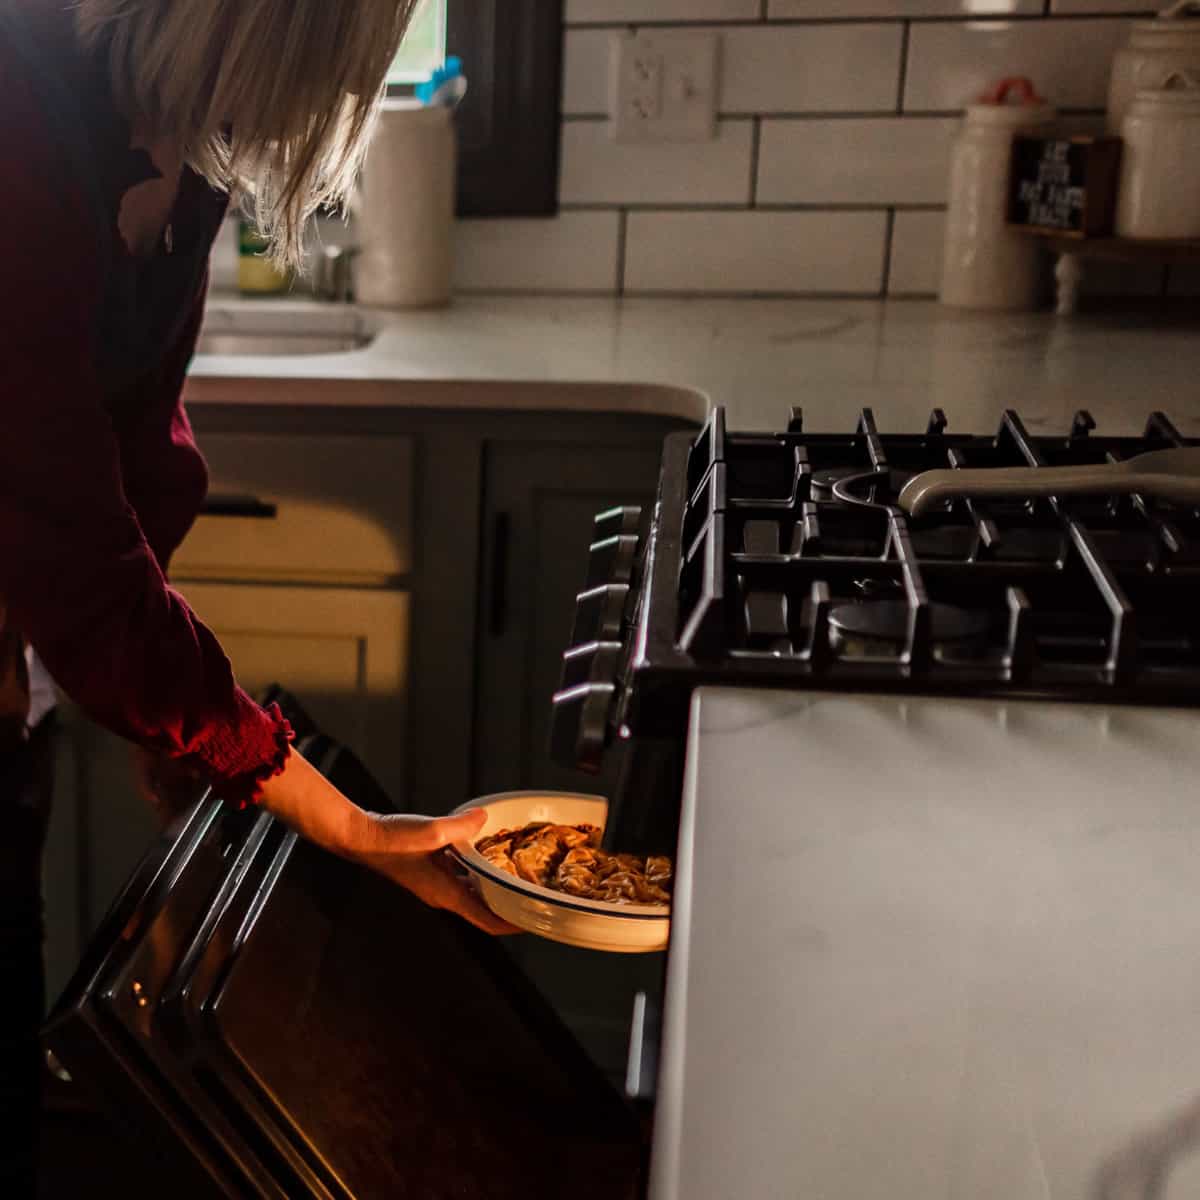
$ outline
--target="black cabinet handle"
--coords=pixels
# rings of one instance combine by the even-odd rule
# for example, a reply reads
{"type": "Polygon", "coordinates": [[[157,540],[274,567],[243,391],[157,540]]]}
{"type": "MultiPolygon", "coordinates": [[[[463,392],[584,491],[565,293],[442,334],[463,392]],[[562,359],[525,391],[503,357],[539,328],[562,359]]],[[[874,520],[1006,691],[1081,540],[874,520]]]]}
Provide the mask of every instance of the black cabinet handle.
{"type": "Polygon", "coordinates": [[[206,516],[263,519],[273,519],[277,517],[277,506],[249,495],[227,495],[213,494],[205,501],[201,509],[201,514],[206,516]]]}
{"type": "Polygon", "coordinates": [[[490,605],[489,633],[497,637],[504,635],[507,619],[508,600],[507,593],[509,545],[510,541],[510,516],[506,513],[498,513],[494,519],[492,542],[490,605]]]}

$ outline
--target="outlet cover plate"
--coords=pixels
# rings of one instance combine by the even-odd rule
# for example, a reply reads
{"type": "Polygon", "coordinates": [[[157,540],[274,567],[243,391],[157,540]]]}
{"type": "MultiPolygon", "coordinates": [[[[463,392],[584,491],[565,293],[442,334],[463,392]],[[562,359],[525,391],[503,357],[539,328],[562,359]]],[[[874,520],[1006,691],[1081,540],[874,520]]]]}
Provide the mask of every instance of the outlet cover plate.
{"type": "Polygon", "coordinates": [[[715,32],[665,29],[613,35],[611,51],[610,96],[611,129],[615,141],[642,143],[714,140],[715,136],[718,86],[719,35],[715,32]]]}

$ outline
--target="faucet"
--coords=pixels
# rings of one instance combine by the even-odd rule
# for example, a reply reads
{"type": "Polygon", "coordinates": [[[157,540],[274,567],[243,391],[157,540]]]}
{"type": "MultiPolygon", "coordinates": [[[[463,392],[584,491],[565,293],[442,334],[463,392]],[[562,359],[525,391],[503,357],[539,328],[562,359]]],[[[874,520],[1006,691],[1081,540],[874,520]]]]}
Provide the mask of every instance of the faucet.
{"type": "Polygon", "coordinates": [[[360,249],[356,246],[345,246],[329,245],[321,247],[315,264],[314,291],[318,299],[336,303],[352,303],[354,296],[352,264],[360,249]]]}

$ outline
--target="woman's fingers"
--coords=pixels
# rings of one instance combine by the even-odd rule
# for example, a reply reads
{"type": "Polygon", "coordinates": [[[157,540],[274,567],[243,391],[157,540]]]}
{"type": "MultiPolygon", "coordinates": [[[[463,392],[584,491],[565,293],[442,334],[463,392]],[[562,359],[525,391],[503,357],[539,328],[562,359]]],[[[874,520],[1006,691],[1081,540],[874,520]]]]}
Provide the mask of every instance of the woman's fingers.
{"type": "Polygon", "coordinates": [[[418,858],[394,862],[386,873],[429,905],[451,911],[491,934],[512,934],[520,931],[492,912],[469,884],[453,875],[440,860],[440,856],[424,856],[418,858]]]}

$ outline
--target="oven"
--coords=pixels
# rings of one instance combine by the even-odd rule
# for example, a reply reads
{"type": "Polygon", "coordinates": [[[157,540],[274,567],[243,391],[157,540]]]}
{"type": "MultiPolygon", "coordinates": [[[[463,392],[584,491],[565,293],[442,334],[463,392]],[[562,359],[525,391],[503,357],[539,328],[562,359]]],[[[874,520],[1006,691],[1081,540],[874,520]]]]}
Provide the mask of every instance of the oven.
{"type": "Polygon", "coordinates": [[[772,433],[734,433],[718,408],[699,437],[669,438],[649,534],[637,540],[633,513],[618,509],[597,517],[591,586],[582,596],[555,703],[554,750],[562,761],[586,767],[620,760],[605,838],[611,849],[676,853],[678,870],[662,1015],[650,1192],[651,1200],[721,1200],[730,1195],[1095,1197],[1145,1200],[1195,1180],[1200,1059],[1183,1029],[1195,1003],[1194,930],[1200,897],[1190,857],[1200,819],[1192,813],[1195,711],[1200,702],[1200,509],[1140,494],[957,496],[914,518],[900,503],[906,484],[927,470],[1092,467],[1160,449],[1200,449],[1156,411],[1137,436],[1102,433],[1085,411],[1059,431],[1032,430],[1011,410],[990,435],[955,433],[939,410],[920,431],[884,433],[868,409],[843,433],[810,433],[796,410],[772,433]]]}
{"type": "MultiPolygon", "coordinates": [[[[190,1197],[457,1200],[467,1197],[637,1197],[642,1186],[646,1149],[643,1119],[605,1078],[500,944],[454,917],[428,909],[397,886],[303,843],[265,812],[234,812],[206,793],[156,843],[110,910],[47,1025],[46,1044],[64,1069],[131,1138],[130,1147],[170,1196],[190,1197]]],[[[352,753],[316,730],[295,701],[276,692],[297,732],[299,750],[358,804],[386,812],[387,797],[352,753]]]]}

